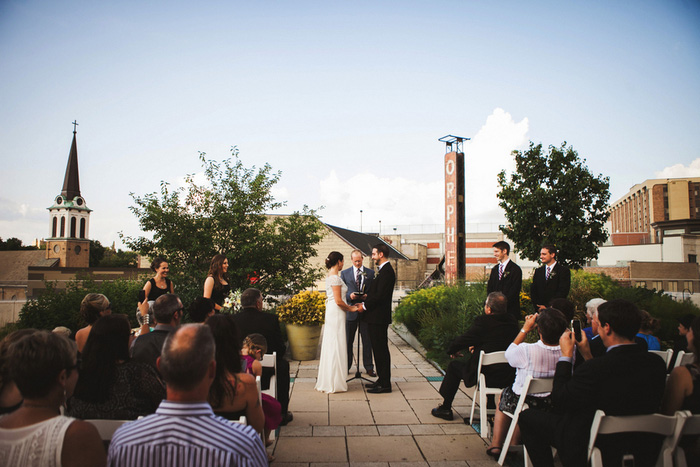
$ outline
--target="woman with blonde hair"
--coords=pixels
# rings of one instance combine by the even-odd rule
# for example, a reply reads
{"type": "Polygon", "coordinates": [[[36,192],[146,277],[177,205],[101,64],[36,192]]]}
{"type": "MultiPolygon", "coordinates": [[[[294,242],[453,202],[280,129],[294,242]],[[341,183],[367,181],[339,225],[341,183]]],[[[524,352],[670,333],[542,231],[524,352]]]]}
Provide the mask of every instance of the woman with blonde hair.
{"type": "Polygon", "coordinates": [[[111,305],[107,297],[102,294],[90,293],[85,296],[80,305],[80,315],[88,325],[77,331],[75,337],[76,344],[79,352],[82,352],[86,343],[93,325],[97,319],[111,313],[111,305]]]}
{"type": "Polygon", "coordinates": [[[223,307],[224,301],[229,295],[230,291],[230,285],[228,281],[227,273],[229,265],[228,261],[225,255],[221,254],[217,254],[212,258],[208,275],[205,281],[204,286],[203,297],[211,299],[214,303],[217,311],[223,307]]]}

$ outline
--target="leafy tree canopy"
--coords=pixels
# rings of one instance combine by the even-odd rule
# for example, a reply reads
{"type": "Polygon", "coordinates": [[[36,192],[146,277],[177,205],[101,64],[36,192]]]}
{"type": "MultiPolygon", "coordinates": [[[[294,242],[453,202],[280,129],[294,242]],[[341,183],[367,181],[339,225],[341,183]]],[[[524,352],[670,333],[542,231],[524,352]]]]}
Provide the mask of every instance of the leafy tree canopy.
{"type": "Polygon", "coordinates": [[[184,187],[173,189],[167,182],[161,182],[161,193],[151,193],[143,196],[131,195],[135,203],[130,209],[138,218],[142,231],[152,234],[152,238],[144,237],[122,237],[131,249],[149,257],[163,256],[169,261],[172,280],[185,304],[201,294],[212,256],[219,253],[225,254],[229,262],[228,275],[232,290],[244,289],[253,285],[265,294],[292,294],[312,285],[321,272],[313,269],[307,260],[317,254],[314,247],[322,238],[322,225],[314,211],[305,206],[302,213],[296,212],[289,216],[277,216],[265,214],[285,204],[274,200],[271,190],[279,180],[280,172],[273,173],[269,163],[258,169],[245,167],[239,158],[238,151],[234,146],[231,157],[220,163],[207,159],[205,153],[200,152],[206,183],[199,185],[193,175],[186,175],[184,187]]]}
{"type": "Polygon", "coordinates": [[[27,246],[23,245],[22,241],[15,237],[11,237],[4,241],[0,237],[0,251],[28,250],[37,250],[38,248],[31,245],[27,246]]]}
{"type": "Polygon", "coordinates": [[[552,243],[558,248],[557,260],[576,268],[583,266],[588,259],[598,258],[599,246],[609,238],[603,226],[609,215],[607,211],[609,196],[609,178],[592,174],[572,146],[567,147],[565,142],[559,147],[549,146],[548,151],[543,151],[542,144],[530,143],[529,149],[523,152],[513,151],[516,163],[516,172],[508,179],[504,170],[497,176],[501,191],[497,194],[509,224],[500,230],[511,239],[524,257],[537,262],[543,244],[552,243]]]}
{"type": "Polygon", "coordinates": [[[98,267],[104,257],[107,248],[102,245],[98,240],[90,240],[90,250],[89,267],[98,267]]]}

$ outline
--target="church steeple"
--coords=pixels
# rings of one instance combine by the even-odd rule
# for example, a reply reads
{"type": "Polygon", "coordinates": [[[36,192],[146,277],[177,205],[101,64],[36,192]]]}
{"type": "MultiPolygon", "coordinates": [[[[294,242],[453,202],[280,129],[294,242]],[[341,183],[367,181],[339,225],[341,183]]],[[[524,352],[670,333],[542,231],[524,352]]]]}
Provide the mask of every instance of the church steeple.
{"type": "Polygon", "coordinates": [[[79,173],[78,166],[76,131],[77,122],[75,120],[72,125],[74,125],[73,138],[66,169],[63,187],[61,193],[67,199],[71,200],[80,195],[79,173]]]}
{"type": "Polygon", "coordinates": [[[50,228],[51,235],[47,239],[47,258],[59,258],[59,267],[89,267],[89,221],[91,210],[87,206],[80,192],[77,151],[76,130],[77,122],[74,121],[73,138],[61,193],[55,198],[52,206],[48,208],[50,215],[50,228]]]}

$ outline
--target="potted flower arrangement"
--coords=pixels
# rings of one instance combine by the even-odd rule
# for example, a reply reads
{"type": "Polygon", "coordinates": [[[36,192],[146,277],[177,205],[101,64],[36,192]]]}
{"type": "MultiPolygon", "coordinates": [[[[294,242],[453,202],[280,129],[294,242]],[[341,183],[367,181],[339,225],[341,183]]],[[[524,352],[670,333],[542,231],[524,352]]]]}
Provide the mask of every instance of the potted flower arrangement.
{"type": "Polygon", "coordinates": [[[278,307],[277,312],[280,320],[285,323],[293,360],[315,360],[321,331],[321,327],[324,322],[326,296],[318,291],[302,291],[295,295],[278,307]]]}

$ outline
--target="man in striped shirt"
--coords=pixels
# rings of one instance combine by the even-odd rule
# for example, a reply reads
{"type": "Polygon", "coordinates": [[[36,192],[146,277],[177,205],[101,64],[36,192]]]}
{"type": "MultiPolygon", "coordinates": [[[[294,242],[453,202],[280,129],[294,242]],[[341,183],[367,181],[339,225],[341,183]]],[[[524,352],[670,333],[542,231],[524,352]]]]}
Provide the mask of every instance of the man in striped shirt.
{"type": "Polygon", "coordinates": [[[155,414],[126,424],[118,429],[112,439],[108,455],[108,465],[113,466],[238,466],[255,467],[268,465],[266,452],[260,437],[252,427],[243,425],[215,416],[207,400],[209,389],[214,379],[216,369],[214,340],[209,328],[198,324],[190,324],[181,327],[167,337],[157,364],[167,386],[167,399],[162,401],[155,414]]]}

